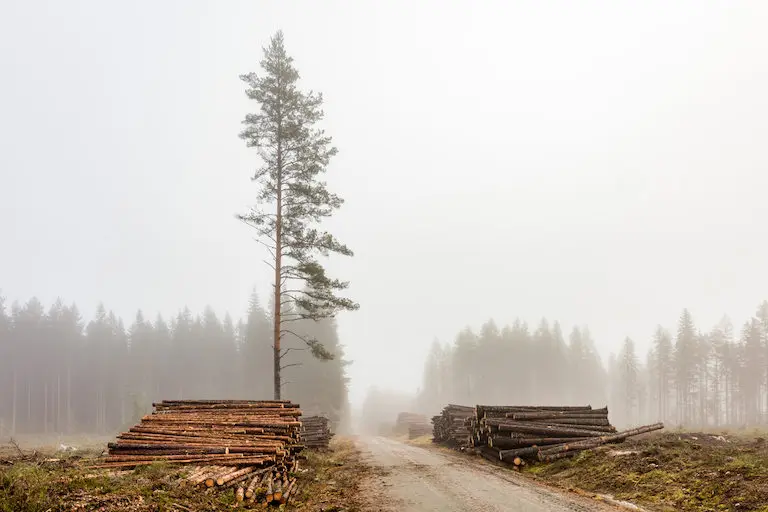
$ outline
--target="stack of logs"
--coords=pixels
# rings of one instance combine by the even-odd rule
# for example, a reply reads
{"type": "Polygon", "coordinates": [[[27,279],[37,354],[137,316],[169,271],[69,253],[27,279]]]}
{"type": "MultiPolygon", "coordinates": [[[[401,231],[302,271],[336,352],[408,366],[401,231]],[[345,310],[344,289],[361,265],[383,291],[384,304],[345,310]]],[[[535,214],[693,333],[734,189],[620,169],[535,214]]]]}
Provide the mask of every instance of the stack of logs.
{"type": "Polygon", "coordinates": [[[414,423],[408,424],[408,437],[412,440],[421,437],[430,435],[431,429],[425,420],[424,422],[414,423]]]}
{"type": "Polygon", "coordinates": [[[299,444],[301,409],[290,401],[200,400],[173,400],[154,404],[155,412],[143,417],[140,424],[119,435],[116,442],[108,445],[109,454],[97,468],[128,468],[146,465],[161,461],[194,466],[186,480],[190,484],[220,489],[234,488],[237,501],[260,505],[266,507],[271,504],[284,504],[298,494],[298,486],[291,474],[296,473],[303,446],[299,444]]]}
{"type": "Polygon", "coordinates": [[[407,412],[400,412],[397,418],[395,426],[395,434],[403,434],[407,432],[410,439],[429,434],[430,430],[425,416],[420,414],[407,412]]]}
{"type": "Polygon", "coordinates": [[[471,428],[468,422],[470,419],[475,417],[475,407],[450,404],[442,410],[441,415],[435,416],[431,419],[433,426],[432,430],[433,436],[433,442],[440,443],[463,449],[469,446],[469,441],[472,434],[471,428]]]}
{"type": "Polygon", "coordinates": [[[301,439],[302,444],[309,448],[318,448],[327,449],[329,445],[330,441],[334,434],[331,432],[328,418],[321,416],[310,416],[302,419],[301,439]]]}
{"type": "Polygon", "coordinates": [[[548,462],[572,456],[581,451],[594,448],[604,444],[623,442],[626,438],[664,428],[663,424],[659,423],[619,432],[609,422],[607,408],[594,409],[590,406],[535,407],[531,406],[490,406],[478,405],[475,409],[475,414],[467,420],[472,432],[469,442],[478,448],[478,453],[491,460],[507,462],[516,466],[524,465],[526,460],[548,462]]]}

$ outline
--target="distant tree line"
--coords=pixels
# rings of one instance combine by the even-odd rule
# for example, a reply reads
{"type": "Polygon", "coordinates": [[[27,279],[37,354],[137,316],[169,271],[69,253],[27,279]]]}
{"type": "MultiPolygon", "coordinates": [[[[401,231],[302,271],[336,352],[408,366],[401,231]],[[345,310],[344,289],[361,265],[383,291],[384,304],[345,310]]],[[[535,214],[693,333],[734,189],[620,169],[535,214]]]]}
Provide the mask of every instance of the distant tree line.
{"type": "Polygon", "coordinates": [[[558,323],[543,320],[533,329],[519,320],[500,329],[492,320],[483,325],[478,334],[467,328],[460,332],[451,346],[433,342],[425,366],[418,402],[422,410],[434,413],[447,403],[470,404],[576,404],[609,405],[614,424],[623,425],[661,420],[670,425],[725,427],[738,427],[768,423],[768,300],[759,306],[755,314],[737,330],[726,317],[707,332],[697,328],[688,310],[683,310],[674,333],[658,325],[652,336],[652,346],[643,361],[638,355],[633,340],[625,338],[617,354],[612,353],[604,365],[596,350],[594,341],[587,327],[574,327],[566,337],[558,323]]]}
{"type": "MultiPolygon", "coordinates": [[[[0,436],[22,433],[110,433],[130,425],[150,410],[152,401],[179,398],[213,399],[217,398],[246,399],[271,398],[273,393],[272,322],[253,294],[246,319],[235,322],[228,314],[221,320],[209,306],[202,314],[194,314],[186,307],[168,321],[159,315],[150,320],[140,309],[129,326],[101,304],[90,321],[84,321],[76,305],[58,300],[47,308],[36,298],[10,305],[0,296],[0,436]]],[[[324,319],[318,322],[303,319],[292,328],[299,336],[316,338],[334,358],[329,361],[321,361],[312,356],[300,340],[287,336],[283,346],[291,349],[286,356],[285,397],[301,404],[306,413],[325,413],[338,423],[348,412],[346,366],[334,319],[324,319]]]]}

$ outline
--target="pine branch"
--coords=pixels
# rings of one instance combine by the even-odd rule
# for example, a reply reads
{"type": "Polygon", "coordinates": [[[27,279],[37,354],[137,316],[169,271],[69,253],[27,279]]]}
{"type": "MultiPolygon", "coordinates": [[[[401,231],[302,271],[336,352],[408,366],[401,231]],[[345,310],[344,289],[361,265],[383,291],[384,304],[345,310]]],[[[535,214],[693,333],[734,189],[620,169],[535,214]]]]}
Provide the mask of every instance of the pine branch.
{"type": "Polygon", "coordinates": [[[285,349],[279,357],[280,361],[281,360],[291,351],[304,351],[307,349],[303,348],[298,348],[290,347],[286,349],[285,349]]]}

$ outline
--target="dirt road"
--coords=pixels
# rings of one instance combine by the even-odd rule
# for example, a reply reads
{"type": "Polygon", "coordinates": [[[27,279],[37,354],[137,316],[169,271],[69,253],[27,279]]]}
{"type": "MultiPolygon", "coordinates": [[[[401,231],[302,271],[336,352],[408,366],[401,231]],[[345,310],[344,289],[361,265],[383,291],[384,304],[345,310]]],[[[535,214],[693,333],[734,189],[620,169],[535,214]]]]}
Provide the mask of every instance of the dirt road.
{"type": "Polygon", "coordinates": [[[467,456],[413,446],[382,437],[359,438],[358,443],[368,464],[374,467],[377,475],[363,486],[366,497],[366,511],[394,511],[489,512],[493,511],[558,512],[576,512],[618,510],[594,501],[566,495],[539,485],[527,478],[475,460],[467,456]]]}

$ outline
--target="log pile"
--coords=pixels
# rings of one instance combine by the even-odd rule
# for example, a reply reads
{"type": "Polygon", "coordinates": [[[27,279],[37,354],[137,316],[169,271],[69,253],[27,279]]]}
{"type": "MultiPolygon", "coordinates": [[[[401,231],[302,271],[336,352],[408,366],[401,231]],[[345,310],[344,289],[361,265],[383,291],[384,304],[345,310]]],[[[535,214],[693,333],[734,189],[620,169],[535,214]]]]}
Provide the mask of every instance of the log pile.
{"type": "Polygon", "coordinates": [[[291,476],[297,471],[303,445],[299,444],[301,423],[299,406],[288,401],[204,400],[173,400],[154,404],[155,412],[142,418],[140,424],[117,436],[116,442],[108,444],[108,455],[98,468],[133,468],[161,461],[194,466],[186,479],[189,484],[219,489],[235,488],[236,501],[266,506],[273,504],[285,504],[298,493],[297,480],[291,476]]]}
{"type": "Polygon", "coordinates": [[[408,425],[408,438],[412,440],[421,437],[430,435],[432,430],[429,425],[425,421],[420,423],[413,423],[408,425]]]}
{"type": "Polygon", "coordinates": [[[461,405],[449,404],[442,410],[441,414],[432,418],[433,442],[445,444],[463,449],[470,445],[472,434],[470,423],[471,419],[475,417],[475,408],[461,405]]]}
{"type": "Polygon", "coordinates": [[[403,434],[407,433],[412,440],[411,431],[415,434],[419,432],[424,432],[424,436],[429,433],[429,429],[426,416],[420,414],[407,412],[400,412],[398,415],[394,429],[395,434],[403,434]]]}
{"type": "Polygon", "coordinates": [[[334,435],[330,429],[329,419],[323,416],[314,416],[302,418],[301,439],[302,444],[309,448],[320,448],[324,449],[328,448],[331,439],[334,435]]]}
{"type": "Polygon", "coordinates": [[[607,408],[594,409],[590,406],[496,406],[478,405],[468,421],[471,431],[470,443],[477,448],[477,453],[490,460],[505,462],[519,466],[531,461],[549,462],[574,455],[581,451],[594,448],[604,444],[623,442],[626,438],[664,428],[663,424],[659,423],[619,432],[609,422],[607,408]]]}

